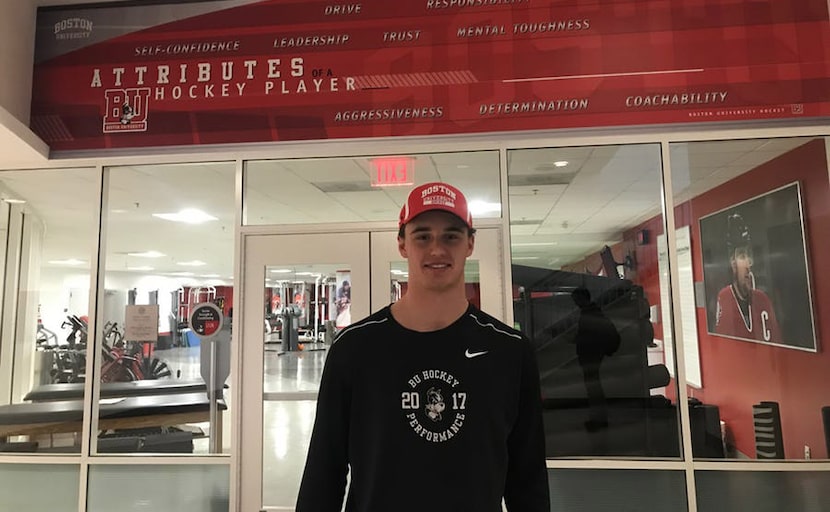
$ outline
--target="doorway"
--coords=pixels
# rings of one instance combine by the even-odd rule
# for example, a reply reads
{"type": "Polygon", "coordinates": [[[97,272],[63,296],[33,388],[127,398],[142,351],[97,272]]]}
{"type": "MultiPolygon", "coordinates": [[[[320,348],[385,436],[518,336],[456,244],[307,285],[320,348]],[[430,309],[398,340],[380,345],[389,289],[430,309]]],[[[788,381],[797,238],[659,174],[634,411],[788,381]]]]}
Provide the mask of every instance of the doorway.
{"type": "MultiPolygon", "coordinates": [[[[244,235],[243,240],[244,255],[242,324],[239,336],[243,371],[240,379],[242,402],[241,458],[238,462],[241,510],[294,510],[298,490],[315,416],[317,393],[327,353],[337,333],[351,323],[381,309],[407,292],[407,264],[398,252],[395,233],[390,231],[348,233],[244,235]]],[[[501,234],[498,228],[485,228],[477,231],[476,249],[464,268],[469,301],[499,318],[504,318],[505,307],[501,234]]]]}

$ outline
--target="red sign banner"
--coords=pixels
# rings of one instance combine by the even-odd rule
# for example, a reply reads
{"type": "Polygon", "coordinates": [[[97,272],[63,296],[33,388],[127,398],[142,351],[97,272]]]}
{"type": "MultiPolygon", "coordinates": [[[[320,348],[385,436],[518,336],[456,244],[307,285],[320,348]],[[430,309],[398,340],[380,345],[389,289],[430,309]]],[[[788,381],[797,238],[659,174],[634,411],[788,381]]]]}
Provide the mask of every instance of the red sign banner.
{"type": "Polygon", "coordinates": [[[776,1],[714,0],[434,0],[334,2],[310,0],[226,1],[143,6],[110,4],[81,8],[42,8],[38,13],[31,127],[54,150],[64,150],[442,134],[830,116],[830,18],[827,0],[776,1]]]}

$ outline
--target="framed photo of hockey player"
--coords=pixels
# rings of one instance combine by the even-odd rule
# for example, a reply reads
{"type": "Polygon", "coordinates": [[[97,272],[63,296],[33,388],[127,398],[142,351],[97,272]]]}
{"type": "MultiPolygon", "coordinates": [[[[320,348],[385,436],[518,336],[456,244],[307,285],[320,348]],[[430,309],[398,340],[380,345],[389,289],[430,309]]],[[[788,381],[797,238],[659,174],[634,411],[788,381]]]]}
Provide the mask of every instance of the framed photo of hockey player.
{"type": "Polygon", "coordinates": [[[795,182],[728,207],[700,219],[701,244],[708,332],[714,335],[808,351],[817,351],[803,214],[799,184],[795,182]]]}

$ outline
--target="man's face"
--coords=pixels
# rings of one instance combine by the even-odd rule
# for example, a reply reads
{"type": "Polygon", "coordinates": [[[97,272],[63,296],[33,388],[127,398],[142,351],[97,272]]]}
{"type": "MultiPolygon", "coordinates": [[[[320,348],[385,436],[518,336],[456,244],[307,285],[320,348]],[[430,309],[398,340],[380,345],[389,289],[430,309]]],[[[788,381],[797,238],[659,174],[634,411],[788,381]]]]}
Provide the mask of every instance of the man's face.
{"type": "Polygon", "coordinates": [[[752,287],[752,270],[753,260],[751,252],[747,247],[736,248],[731,259],[731,263],[733,275],[733,284],[742,298],[748,298],[752,287]]]}
{"type": "Polygon", "coordinates": [[[399,253],[408,260],[409,276],[409,286],[422,288],[433,291],[445,291],[457,286],[463,286],[465,260],[472,254],[474,246],[474,237],[468,235],[468,229],[461,219],[450,213],[439,211],[430,211],[419,215],[406,224],[403,238],[398,238],[399,253]]]}

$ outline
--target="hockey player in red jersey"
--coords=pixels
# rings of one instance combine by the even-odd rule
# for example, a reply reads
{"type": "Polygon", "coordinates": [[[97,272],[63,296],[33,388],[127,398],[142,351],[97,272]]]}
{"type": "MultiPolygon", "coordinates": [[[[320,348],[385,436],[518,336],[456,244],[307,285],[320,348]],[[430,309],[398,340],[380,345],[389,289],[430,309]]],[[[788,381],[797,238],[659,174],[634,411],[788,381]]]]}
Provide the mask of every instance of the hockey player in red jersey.
{"type": "Polygon", "coordinates": [[[780,330],[771,300],[764,292],[755,288],[755,280],[752,272],[753,258],[750,231],[742,216],[736,212],[728,217],[727,245],[731,268],[732,282],[720,291],[717,298],[717,311],[715,332],[726,336],[768,342],[777,343],[781,341],[780,330]]]}

